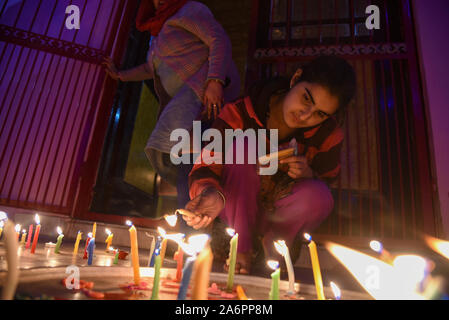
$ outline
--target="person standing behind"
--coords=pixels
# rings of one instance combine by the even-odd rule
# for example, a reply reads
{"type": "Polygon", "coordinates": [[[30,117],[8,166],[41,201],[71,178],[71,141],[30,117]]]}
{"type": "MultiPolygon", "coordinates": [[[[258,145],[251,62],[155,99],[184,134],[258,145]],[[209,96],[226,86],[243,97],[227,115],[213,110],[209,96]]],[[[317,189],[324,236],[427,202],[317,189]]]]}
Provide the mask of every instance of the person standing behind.
{"type": "Polygon", "coordinates": [[[178,0],[142,0],[136,19],[136,26],[139,31],[149,31],[152,36],[146,62],[132,69],[118,71],[110,58],[105,59],[106,72],[114,79],[124,81],[140,81],[153,78],[155,90],[158,96],[160,105],[158,120],[145,148],[145,152],[152,166],[161,178],[177,187],[179,208],[182,208],[189,201],[188,188],[188,175],[193,165],[187,164],[173,165],[170,160],[170,150],[178,141],[170,141],[170,135],[173,130],[180,128],[190,130],[194,120],[216,119],[224,103],[235,100],[240,95],[240,77],[236,66],[232,58],[232,48],[230,40],[221,25],[216,21],[208,7],[196,1],[178,0]]]}

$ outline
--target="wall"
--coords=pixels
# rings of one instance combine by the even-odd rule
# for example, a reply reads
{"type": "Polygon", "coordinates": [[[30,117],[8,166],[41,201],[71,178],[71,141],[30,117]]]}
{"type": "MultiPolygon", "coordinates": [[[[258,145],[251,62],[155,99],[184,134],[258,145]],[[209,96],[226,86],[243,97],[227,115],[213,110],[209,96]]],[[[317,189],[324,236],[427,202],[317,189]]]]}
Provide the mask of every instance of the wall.
{"type": "Polygon", "coordinates": [[[428,109],[429,121],[433,143],[435,163],[435,170],[443,228],[447,236],[449,236],[449,149],[447,145],[449,138],[449,108],[448,104],[449,100],[449,92],[447,83],[449,74],[448,51],[449,53],[449,1],[445,0],[435,0],[429,1],[413,0],[415,25],[418,45],[418,52],[421,64],[422,76],[426,101],[426,105],[428,109]]]}

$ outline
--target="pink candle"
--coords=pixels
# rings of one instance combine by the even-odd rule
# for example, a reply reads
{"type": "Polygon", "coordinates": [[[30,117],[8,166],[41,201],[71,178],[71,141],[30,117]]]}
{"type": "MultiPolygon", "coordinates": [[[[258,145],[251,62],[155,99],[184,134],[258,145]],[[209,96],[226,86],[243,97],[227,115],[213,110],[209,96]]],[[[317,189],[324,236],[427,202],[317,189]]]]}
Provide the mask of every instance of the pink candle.
{"type": "Polygon", "coordinates": [[[39,216],[36,213],[35,218],[35,220],[37,225],[36,226],[36,230],[34,235],[33,242],[31,249],[31,253],[34,254],[35,252],[36,247],[38,240],[39,233],[41,228],[39,216]]]}
{"type": "Polygon", "coordinates": [[[28,249],[30,247],[32,234],[33,232],[33,225],[32,223],[29,227],[29,229],[26,245],[26,249],[28,249]]]}

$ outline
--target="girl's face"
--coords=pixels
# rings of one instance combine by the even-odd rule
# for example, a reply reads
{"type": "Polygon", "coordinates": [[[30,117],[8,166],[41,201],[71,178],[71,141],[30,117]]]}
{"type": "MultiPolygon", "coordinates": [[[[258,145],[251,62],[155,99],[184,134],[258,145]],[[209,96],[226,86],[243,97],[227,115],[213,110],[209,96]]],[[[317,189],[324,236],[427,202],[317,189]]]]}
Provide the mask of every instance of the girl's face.
{"type": "Polygon", "coordinates": [[[338,100],[336,96],[331,95],[328,89],[318,84],[303,81],[298,83],[290,89],[283,102],[283,114],[284,120],[288,127],[293,128],[301,128],[315,126],[327,120],[330,116],[334,115],[338,108],[338,100]]]}

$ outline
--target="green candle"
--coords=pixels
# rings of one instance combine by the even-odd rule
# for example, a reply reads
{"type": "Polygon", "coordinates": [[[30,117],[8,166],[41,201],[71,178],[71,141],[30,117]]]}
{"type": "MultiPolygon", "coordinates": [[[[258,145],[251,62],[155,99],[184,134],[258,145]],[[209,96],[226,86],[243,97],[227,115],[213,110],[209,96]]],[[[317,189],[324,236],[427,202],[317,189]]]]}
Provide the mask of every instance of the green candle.
{"type": "Polygon", "coordinates": [[[161,265],[161,257],[159,253],[159,251],[158,249],[156,254],[157,254],[155,258],[154,271],[154,277],[152,293],[151,300],[159,300],[158,294],[159,294],[160,271],[161,265]]]}
{"type": "Polygon", "coordinates": [[[272,280],[271,285],[271,289],[269,295],[269,300],[279,300],[279,292],[280,272],[279,264],[277,261],[269,260],[268,263],[272,269],[276,269],[275,270],[271,275],[272,280]]]}
{"type": "Polygon", "coordinates": [[[114,259],[113,264],[118,264],[119,252],[119,251],[117,248],[114,259]]]}
{"type": "Polygon", "coordinates": [[[238,234],[233,234],[236,232],[232,229],[228,228],[227,231],[231,236],[233,236],[230,242],[229,266],[228,274],[227,289],[228,291],[232,291],[235,271],[236,259],[238,244],[238,234]]]}
{"type": "Polygon", "coordinates": [[[62,233],[62,231],[60,227],[57,227],[57,231],[59,235],[57,239],[57,241],[54,251],[54,253],[59,253],[60,245],[61,247],[62,240],[64,236],[62,233]]]}

